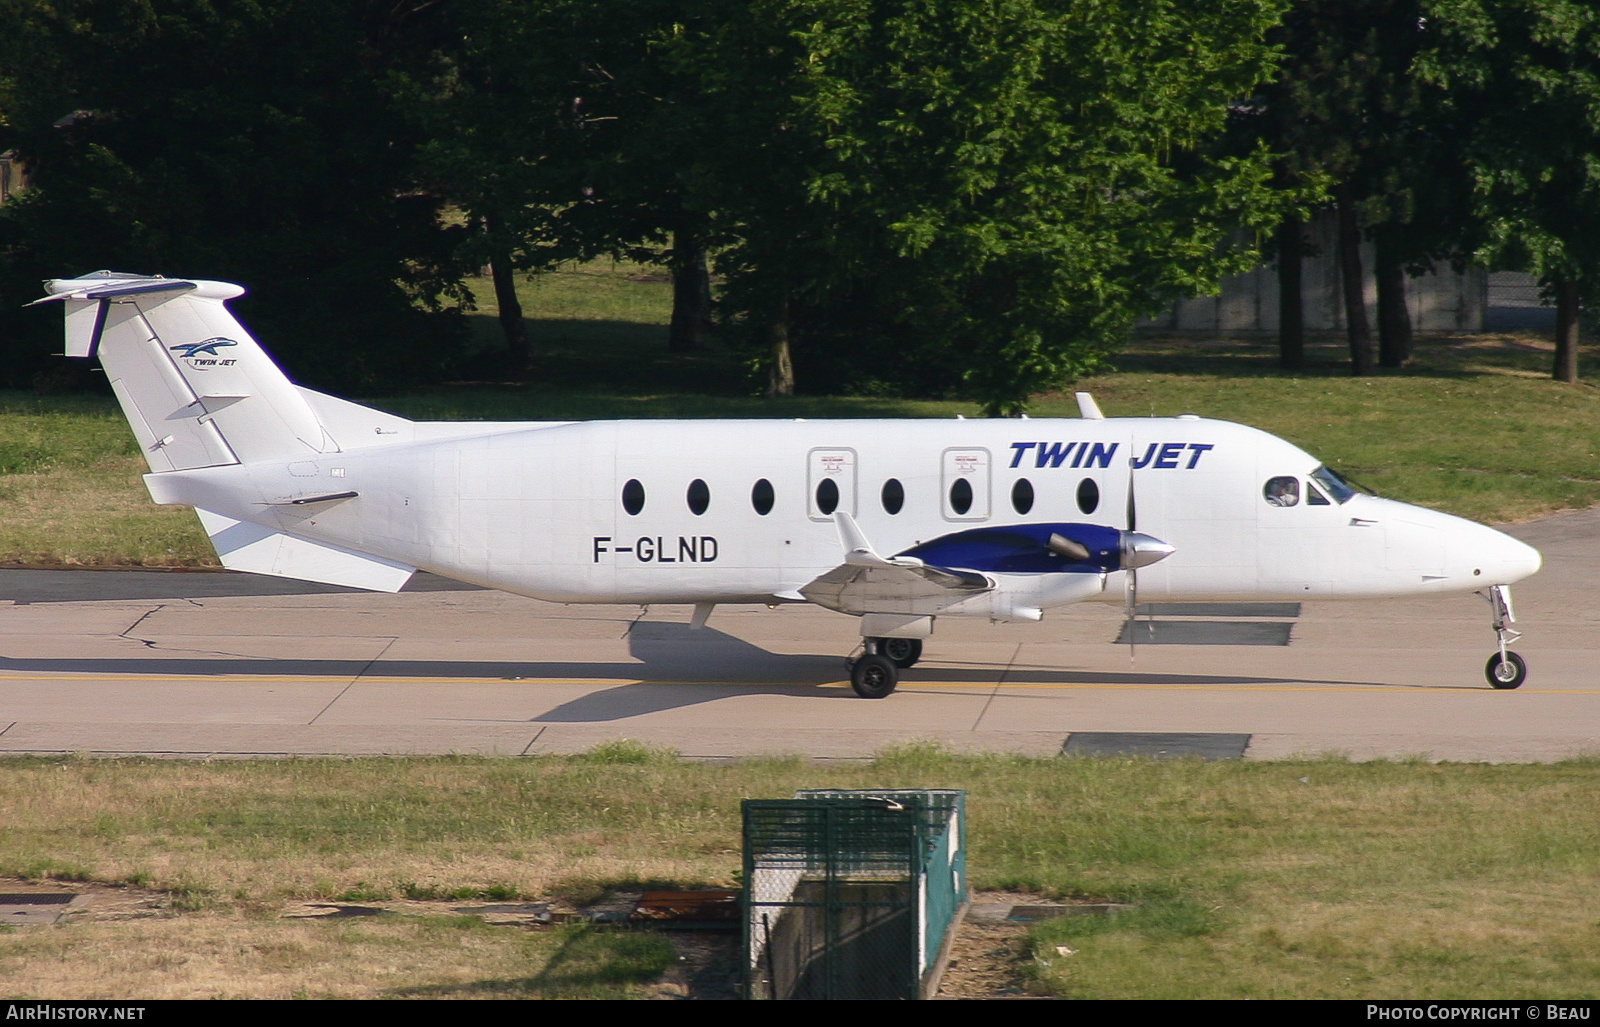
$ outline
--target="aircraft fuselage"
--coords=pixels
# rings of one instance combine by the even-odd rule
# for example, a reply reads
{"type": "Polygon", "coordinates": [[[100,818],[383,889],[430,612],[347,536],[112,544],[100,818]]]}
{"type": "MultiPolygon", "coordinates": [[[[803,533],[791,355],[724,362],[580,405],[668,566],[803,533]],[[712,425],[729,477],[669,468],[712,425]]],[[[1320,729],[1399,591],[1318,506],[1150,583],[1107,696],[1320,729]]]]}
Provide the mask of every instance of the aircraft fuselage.
{"type": "MultiPolygon", "coordinates": [[[[768,602],[788,596],[840,561],[835,509],[850,513],[881,553],[898,553],[935,539],[986,526],[1059,522],[1128,528],[1130,482],[1137,528],[1174,546],[1171,557],[1139,571],[1139,595],[1148,600],[1283,599],[1389,596],[1469,590],[1518,579],[1538,567],[1534,550],[1492,529],[1438,512],[1359,493],[1339,499],[1311,476],[1319,461],[1287,442],[1244,425],[1192,417],[1127,419],[579,422],[516,428],[485,426],[486,435],[354,448],[301,461],[204,468],[149,476],[159,498],[258,522],[265,507],[283,530],[487,586],[558,602],[768,602]],[[1285,506],[1268,500],[1268,482],[1293,479],[1297,502],[1285,506]],[[356,492],[347,502],[295,505],[296,499],[356,492]]],[[[1120,570],[1090,597],[1122,601],[1120,570]]]]}

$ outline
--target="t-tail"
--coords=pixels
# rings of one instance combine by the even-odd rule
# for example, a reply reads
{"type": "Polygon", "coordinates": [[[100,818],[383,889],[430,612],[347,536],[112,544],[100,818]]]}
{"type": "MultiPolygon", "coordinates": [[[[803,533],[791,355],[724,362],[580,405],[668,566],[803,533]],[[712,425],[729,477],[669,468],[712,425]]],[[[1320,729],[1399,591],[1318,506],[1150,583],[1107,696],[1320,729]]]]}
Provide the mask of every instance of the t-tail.
{"type": "MultiPolygon", "coordinates": [[[[295,386],[226,307],[226,301],[245,293],[243,287],[225,282],[164,278],[103,271],[45,283],[50,295],[36,303],[61,302],[65,308],[66,356],[100,361],[149,466],[146,481],[155,502],[194,505],[224,565],[233,569],[393,591],[402,585],[414,568],[293,535],[271,509],[277,497],[234,498],[216,483],[237,465],[304,465],[342,452],[338,436],[369,443],[375,438],[409,438],[412,422],[295,386]]],[[[352,492],[327,496],[331,500],[355,497],[352,492]]]]}

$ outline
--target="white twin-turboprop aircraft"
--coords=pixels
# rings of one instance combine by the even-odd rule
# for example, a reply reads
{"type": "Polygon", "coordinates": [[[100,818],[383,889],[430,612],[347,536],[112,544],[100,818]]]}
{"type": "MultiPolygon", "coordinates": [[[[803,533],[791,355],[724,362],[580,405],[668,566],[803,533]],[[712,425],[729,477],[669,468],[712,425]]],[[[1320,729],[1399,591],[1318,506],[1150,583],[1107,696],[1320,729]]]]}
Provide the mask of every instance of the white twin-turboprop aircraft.
{"type": "Polygon", "coordinates": [[[1486,668],[1490,685],[1515,689],[1526,677],[1524,661],[1505,647],[1516,638],[1508,586],[1540,568],[1538,551],[1484,525],[1363,493],[1294,445],[1247,426],[1195,417],[1107,419],[1087,394],[1078,394],[1082,419],[418,423],[293,385],[225,307],[245,290],[234,284],[102,272],[47,283],[48,301],[64,302],[67,356],[100,359],[151,469],[145,480],[155,503],[193,505],[226,568],[384,591],[398,591],[417,569],[536,598],[565,603],[694,604],[693,625],[703,626],[715,604],[811,602],[859,618],[865,652],[851,664],[854,689],[865,698],[887,696],[942,616],[1037,622],[1046,610],[1086,600],[1125,602],[1131,617],[1137,600],[1286,600],[1399,596],[1476,590],[1489,601],[1498,644],[1486,668]]]}

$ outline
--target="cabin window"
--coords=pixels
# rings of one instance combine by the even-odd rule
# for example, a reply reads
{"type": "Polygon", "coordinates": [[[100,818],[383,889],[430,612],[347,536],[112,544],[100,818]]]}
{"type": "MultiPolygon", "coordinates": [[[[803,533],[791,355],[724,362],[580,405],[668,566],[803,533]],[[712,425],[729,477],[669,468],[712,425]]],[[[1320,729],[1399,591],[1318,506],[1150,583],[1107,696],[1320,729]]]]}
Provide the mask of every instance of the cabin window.
{"type": "Polygon", "coordinates": [[[691,512],[697,516],[704,514],[709,505],[710,499],[709,486],[701,479],[694,479],[687,488],[686,501],[691,512]]]}
{"type": "Polygon", "coordinates": [[[817,486],[815,496],[818,510],[825,516],[831,516],[834,512],[838,505],[840,497],[838,485],[832,478],[823,478],[817,486]]]}
{"type": "Polygon", "coordinates": [[[643,509],[645,502],[645,489],[638,479],[630,479],[623,487],[621,497],[623,508],[630,515],[638,515],[643,509]]]}
{"type": "Polygon", "coordinates": [[[1025,515],[1030,512],[1035,500],[1034,488],[1029,480],[1025,478],[1020,478],[1014,483],[1011,494],[1011,500],[1014,508],[1019,515],[1025,515]]]}
{"type": "Polygon", "coordinates": [[[971,484],[966,477],[956,479],[951,485],[949,496],[951,509],[957,516],[966,515],[972,506],[974,496],[971,484]]]}
{"type": "Polygon", "coordinates": [[[1076,494],[1077,505],[1083,514],[1091,514],[1097,509],[1100,499],[1100,492],[1097,484],[1092,478],[1085,478],[1079,484],[1076,494]]]}
{"type": "Polygon", "coordinates": [[[1306,481],[1306,499],[1308,505],[1332,505],[1329,500],[1316,487],[1312,482],[1306,481]]]}
{"type": "Polygon", "coordinates": [[[1299,478],[1291,476],[1280,476],[1269,479],[1263,489],[1263,495],[1269,505],[1280,507],[1291,507],[1297,505],[1300,500],[1299,478]]]}
{"type": "Polygon", "coordinates": [[[891,515],[897,515],[903,507],[905,496],[902,484],[898,479],[890,478],[884,483],[881,493],[881,499],[884,510],[891,515]]]}
{"type": "Polygon", "coordinates": [[[751,492],[751,500],[752,506],[758,515],[765,516],[772,510],[775,498],[773,487],[768,479],[760,479],[754,485],[751,492]]]}

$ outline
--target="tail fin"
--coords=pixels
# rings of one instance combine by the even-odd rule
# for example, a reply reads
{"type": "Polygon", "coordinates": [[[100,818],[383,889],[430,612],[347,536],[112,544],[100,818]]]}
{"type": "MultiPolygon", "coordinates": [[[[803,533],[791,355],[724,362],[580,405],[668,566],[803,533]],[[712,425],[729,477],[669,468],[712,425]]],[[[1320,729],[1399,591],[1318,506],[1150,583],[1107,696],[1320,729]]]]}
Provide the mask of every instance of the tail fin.
{"type": "Polygon", "coordinates": [[[229,311],[225,302],[244,293],[243,287],[223,282],[158,278],[103,271],[76,278],[46,282],[50,296],[36,302],[63,301],[66,312],[66,356],[100,359],[152,471],[157,472],[269,460],[300,459],[340,450],[301,391],[297,389],[229,311]]]}

